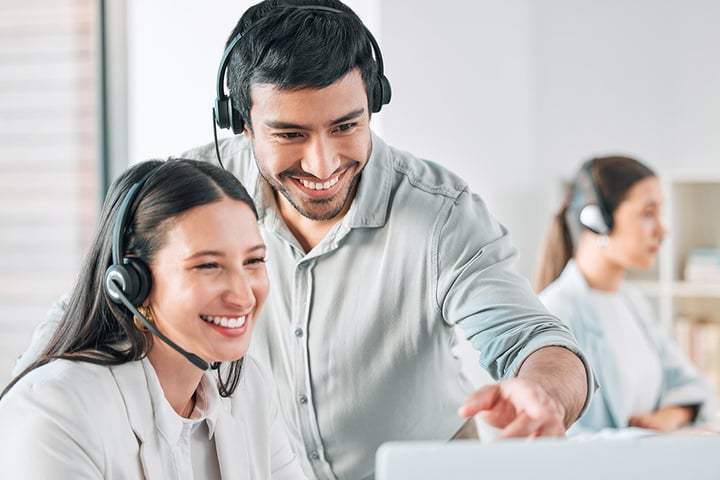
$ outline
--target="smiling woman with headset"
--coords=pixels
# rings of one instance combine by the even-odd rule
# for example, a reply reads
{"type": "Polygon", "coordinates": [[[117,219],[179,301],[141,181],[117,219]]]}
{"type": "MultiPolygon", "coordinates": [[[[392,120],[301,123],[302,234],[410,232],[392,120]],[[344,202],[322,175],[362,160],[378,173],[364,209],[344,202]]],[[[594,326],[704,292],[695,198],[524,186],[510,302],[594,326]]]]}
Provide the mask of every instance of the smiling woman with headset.
{"type": "Polygon", "coordinates": [[[616,156],[596,158],[585,162],[571,184],[564,202],[549,228],[536,273],[535,286],[548,309],[569,324],[587,354],[596,373],[600,389],[584,415],[573,425],[571,432],[598,431],[607,428],[637,427],[664,432],[672,431],[692,423],[699,424],[710,419],[714,399],[711,388],[662,332],[648,302],[640,293],[624,282],[625,272],[630,269],[647,270],[653,266],[666,231],[661,221],[662,192],[658,178],[647,166],[632,158],[616,156]]]}
{"type": "Polygon", "coordinates": [[[290,479],[305,478],[289,446],[273,393],[259,365],[246,354],[255,323],[268,292],[264,242],[258,229],[256,207],[241,183],[230,173],[204,162],[175,159],[144,162],[132,167],[114,182],[107,196],[95,238],[86,257],[58,330],[41,356],[6,387],[0,399],[0,463],[7,478],[204,478],[255,478],[290,479]],[[226,396],[235,395],[232,409],[226,396]]]}

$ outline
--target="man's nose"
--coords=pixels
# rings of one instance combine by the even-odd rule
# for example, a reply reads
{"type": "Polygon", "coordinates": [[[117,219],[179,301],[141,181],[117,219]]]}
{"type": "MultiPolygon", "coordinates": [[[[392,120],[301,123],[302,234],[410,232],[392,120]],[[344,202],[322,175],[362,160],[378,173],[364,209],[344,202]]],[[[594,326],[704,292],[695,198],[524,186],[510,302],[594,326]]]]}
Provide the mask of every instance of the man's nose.
{"type": "Polygon", "coordinates": [[[312,175],[320,180],[329,180],[337,170],[340,165],[339,156],[334,144],[332,140],[325,137],[319,136],[313,139],[309,143],[302,160],[301,164],[303,171],[312,175]]]}

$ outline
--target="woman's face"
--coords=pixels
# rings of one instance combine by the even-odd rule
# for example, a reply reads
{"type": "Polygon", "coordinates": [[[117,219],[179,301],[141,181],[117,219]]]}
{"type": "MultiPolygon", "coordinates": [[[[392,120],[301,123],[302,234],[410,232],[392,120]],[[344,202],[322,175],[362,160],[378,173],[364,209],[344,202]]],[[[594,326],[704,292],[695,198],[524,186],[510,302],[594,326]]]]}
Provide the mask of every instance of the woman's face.
{"type": "MultiPolygon", "coordinates": [[[[164,245],[157,251],[150,267],[152,274],[152,289],[145,305],[150,307],[157,328],[179,346],[209,362],[238,360],[246,353],[257,317],[268,293],[269,286],[265,263],[265,246],[252,210],[246,203],[225,197],[221,200],[193,208],[171,220],[164,245]]],[[[156,341],[152,349],[161,343],[156,341]]]]}
{"type": "Polygon", "coordinates": [[[633,268],[646,270],[652,268],[656,259],[661,244],[667,232],[661,221],[661,209],[664,200],[659,180],[655,177],[648,177],[639,181],[630,188],[626,197],[617,208],[613,215],[613,228],[609,235],[610,241],[607,248],[606,253],[611,260],[625,268],[633,268]]]}

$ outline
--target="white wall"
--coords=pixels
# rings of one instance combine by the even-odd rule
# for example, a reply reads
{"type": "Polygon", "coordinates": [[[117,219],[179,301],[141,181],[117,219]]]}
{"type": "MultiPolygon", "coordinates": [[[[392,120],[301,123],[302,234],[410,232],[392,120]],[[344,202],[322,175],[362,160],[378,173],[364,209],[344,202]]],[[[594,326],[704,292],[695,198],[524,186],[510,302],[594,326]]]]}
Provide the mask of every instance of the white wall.
{"type": "MultiPolygon", "coordinates": [[[[387,74],[393,87],[393,99],[373,121],[373,125],[390,143],[446,165],[466,178],[475,191],[480,192],[498,218],[509,227],[521,251],[519,270],[530,277],[537,247],[546,222],[558,199],[561,178],[572,174],[582,160],[593,154],[612,152],[633,153],[658,168],[714,166],[720,159],[720,63],[720,3],[715,0],[542,0],[391,0],[357,0],[349,2],[375,34],[382,48],[387,74]]],[[[226,37],[245,8],[255,1],[215,0],[211,6],[192,0],[128,0],[129,161],[133,162],[154,156],[163,157],[212,140],[211,105],[214,99],[216,71],[226,37]]]]}
{"type": "MultiPolygon", "coordinates": [[[[620,152],[638,156],[660,170],[672,168],[713,168],[720,163],[720,34],[720,2],[713,0],[398,0],[356,0],[348,3],[359,13],[379,41],[393,92],[392,102],[373,118],[373,128],[392,144],[445,165],[463,176],[510,230],[521,252],[519,270],[530,278],[545,225],[559,201],[561,180],[573,174],[582,160],[597,154],[620,152]]],[[[152,156],[163,157],[212,140],[211,105],[214,99],[216,70],[226,38],[244,9],[255,1],[215,0],[211,9],[196,0],[129,0],[129,147],[131,163],[152,156]]],[[[486,377],[473,365],[472,377],[482,382],[486,377]]],[[[470,360],[474,356],[463,348],[462,357],[470,360]]]]}
{"type": "MultiPolygon", "coordinates": [[[[243,12],[259,0],[213,0],[209,3],[195,0],[127,0],[128,72],[128,154],[130,163],[154,157],[163,158],[212,141],[213,137],[212,107],[215,99],[217,70],[227,39],[243,12]]],[[[357,0],[347,2],[373,30],[378,18],[377,1],[357,0]]],[[[218,137],[230,135],[227,130],[218,131],[218,137]]]]}
{"type": "Polygon", "coordinates": [[[178,154],[187,148],[212,141],[212,107],[215,97],[215,81],[218,66],[227,38],[245,9],[256,2],[247,0],[200,2],[192,0],[128,0],[127,24],[128,52],[128,154],[130,163],[154,157],[164,158],[172,154],[178,154]]]}
{"type": "Polygon", "coordinates": [[[398,0],[384,4],[381,18],[387,70],[397,94],[385,114],[384,135],[390,141],[443,163],[464,176],[510,229],[521,251],[519,269],[530,277],[536,251],[546,223],[559,200],[561,178],[570,176],[585,157],[617,151],[636,155],[660,170],[675,168],[712,168],[720,163],[720,29],[714,28],[720,21],[720,2],[713,0],[613,0],[600,2],[592,0],[486,0],[470,1],[398,0]]]}
{"type": "Polygon", "coordinates": [[[531,45],[533,30],[531,2],[523,0],[454,0],[441,2],[430,0],[396,0],[382,5],[381,26],[387,74],[394,88],[394,98],[384,114],[384,135],[389,142],[447,166],[465,178],[473,189],[481,194],[494,213],[511,231],[522,252],[520,260],[523,271],[530,271],[536,230],[542,228],[534,207],[535,186],[538,175],[534,157],[533,94],[535,86],[531,45]]]}
{"type": "Polygon", "coordinates": [[[595,153],[624,152],[636,155],[659,170],[717,168],[720,162],[720,31],[716,28],[720,19],[720,3],[715,0],[614,0],[599,2],[588,0],[552,0],[536,9],[535,22],[536,33],[533,58],[537,93],[533,121],[536,128],[535,160],[544,167],[546,197],[551,199],[550,184],[562,175],[569,174],[581,160],[595,153]]]}

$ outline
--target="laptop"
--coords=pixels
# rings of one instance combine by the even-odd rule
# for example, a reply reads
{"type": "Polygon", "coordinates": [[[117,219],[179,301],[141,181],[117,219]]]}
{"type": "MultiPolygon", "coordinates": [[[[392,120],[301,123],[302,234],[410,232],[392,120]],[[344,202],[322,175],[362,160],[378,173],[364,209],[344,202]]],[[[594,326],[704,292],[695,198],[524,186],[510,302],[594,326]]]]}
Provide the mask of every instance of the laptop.
{"type": "Polygon", "coordinates": [[[553,438],[505,440],[491,443],[469,440],[449,442],[392,442],[381,445],[376,454],[376,480],[471,480],[483,479],[522,480],[533,479],[571,480],[615,480],[634,479],[675,480],[720,480],[720,434],[677,434],[673,435],[651,435],[627,438],[594,438],[581,440],[553,438]]]}

